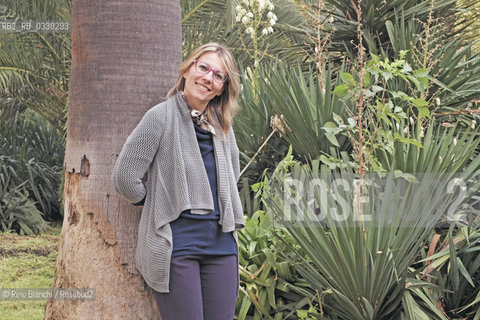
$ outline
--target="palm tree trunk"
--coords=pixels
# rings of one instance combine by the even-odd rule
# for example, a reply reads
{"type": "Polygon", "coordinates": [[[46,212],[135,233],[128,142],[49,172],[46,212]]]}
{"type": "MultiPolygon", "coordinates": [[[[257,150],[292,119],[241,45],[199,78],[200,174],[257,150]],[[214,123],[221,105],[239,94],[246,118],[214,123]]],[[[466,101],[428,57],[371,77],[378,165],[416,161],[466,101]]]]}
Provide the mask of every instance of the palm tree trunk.
{"type": "Polygon", "coordinates": [[[181,59],[181,22],[180,1],[162,0],[111,1],[105,0],[73,0],[72,49],[72,63],[67,126],[67,144],[64,165],[65,169],[64,204],[65,212],[54,279],[52,288],[94,288],[96,293],[95,300],[55,300],[47,302],[45,319],[159,319],[155,299],[135,269],[134,256],[140,211],[119,197],[114,191],[111,182],[111,173],[118,154],[126,138],[140,120],[145,111],[161,101],[175,81],[181,59]]]}

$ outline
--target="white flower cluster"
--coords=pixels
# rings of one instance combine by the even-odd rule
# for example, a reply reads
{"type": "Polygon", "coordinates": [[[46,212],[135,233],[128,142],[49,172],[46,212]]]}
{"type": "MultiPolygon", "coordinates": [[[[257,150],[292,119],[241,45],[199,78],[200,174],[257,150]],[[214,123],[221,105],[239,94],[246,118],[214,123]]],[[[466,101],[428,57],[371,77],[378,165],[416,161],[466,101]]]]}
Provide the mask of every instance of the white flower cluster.
{"type": "Polygon", "coordinates": [[[261,35],[266,35],[270,34],[274,32],[273,27],[278,19],[276,15],[273,12],[274,6],[271,0],[241,0],[240,4],[236,8],[236,21],[242,23],[246,28],[246,33],[251,35],[253,39],[256,29],[262,27],[261,35]],[[267,12],[266,17],[264,17],[265,12],[267,12]]]}

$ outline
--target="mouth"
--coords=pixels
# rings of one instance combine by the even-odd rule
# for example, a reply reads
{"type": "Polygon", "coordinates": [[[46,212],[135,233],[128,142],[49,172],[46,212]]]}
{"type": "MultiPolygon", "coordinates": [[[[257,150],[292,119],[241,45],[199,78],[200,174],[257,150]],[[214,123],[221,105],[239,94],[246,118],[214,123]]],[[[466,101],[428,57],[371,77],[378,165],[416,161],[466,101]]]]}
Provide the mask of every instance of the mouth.
{"type": "Polygon", "coordinates": [[[204,85],[200,84],[201,83],[196,82],[197,87],[202,91],[205,92],[207,92],[211,91],[209,88],[204,85]]]}

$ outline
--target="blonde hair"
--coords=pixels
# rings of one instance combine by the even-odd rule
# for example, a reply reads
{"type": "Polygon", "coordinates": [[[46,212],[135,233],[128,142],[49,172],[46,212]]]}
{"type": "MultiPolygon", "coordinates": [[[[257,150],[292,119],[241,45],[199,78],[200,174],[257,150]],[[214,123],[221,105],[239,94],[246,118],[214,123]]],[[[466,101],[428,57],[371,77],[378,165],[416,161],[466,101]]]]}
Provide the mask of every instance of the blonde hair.
{"type": "Polygon", "coordinates": [[[179,70],[179,74],[175,86],[167,93],[167,99],[184,90],[185,82],[184,74],[193,64],[195,60],[205,53],[213,52],[217,54],[225,67],[228,77],[224,84],[223,90],[222,94],[213,98],[207,105],[207,116],[209,121],[214,125],[214,118],[218,119],[218,124],[225,135],[228,133],[229,128],[232,124],[234,116],[239,108],[237,100],[240,87],[240,81],[237,63],[232,53],[224,46],[213,42],[202,45],[194,50],[182,63],[179,70]],[[216,116],[212,118],[212,112],[216,116]]]}

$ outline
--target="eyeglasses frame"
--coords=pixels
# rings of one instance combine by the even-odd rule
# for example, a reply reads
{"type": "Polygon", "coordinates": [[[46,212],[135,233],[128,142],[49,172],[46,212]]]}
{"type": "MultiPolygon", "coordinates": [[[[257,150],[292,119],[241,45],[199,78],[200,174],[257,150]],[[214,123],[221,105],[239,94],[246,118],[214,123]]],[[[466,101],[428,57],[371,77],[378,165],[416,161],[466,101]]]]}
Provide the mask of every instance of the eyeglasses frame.
{"type": "Polygon", "coordinates": [[[217,82],[218,83],[224,83],[229,79],[229,75],[227,74],[225,74],[225,80],[218,82],[213,75],[216,73],[214,72],[221,72],[219,73],[224,74],[222,71],[214,69],[207,63],[203,61],[196,59],[193,62],[194,66],[196,71],[201,74],[205,74],[205,75],[211,72],[213,72],[212,76],[212,80],[217,82]],[[204,63],[207,67],[208,68],[207,72],[205,72],[198,70],[197,65],[198,62],[200,62],[204,63]]]}

